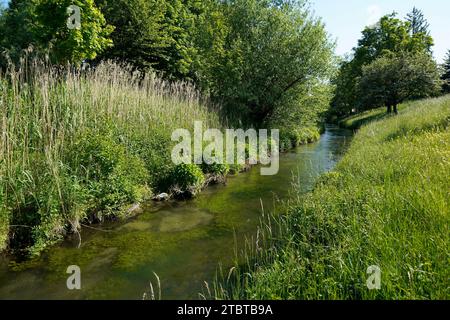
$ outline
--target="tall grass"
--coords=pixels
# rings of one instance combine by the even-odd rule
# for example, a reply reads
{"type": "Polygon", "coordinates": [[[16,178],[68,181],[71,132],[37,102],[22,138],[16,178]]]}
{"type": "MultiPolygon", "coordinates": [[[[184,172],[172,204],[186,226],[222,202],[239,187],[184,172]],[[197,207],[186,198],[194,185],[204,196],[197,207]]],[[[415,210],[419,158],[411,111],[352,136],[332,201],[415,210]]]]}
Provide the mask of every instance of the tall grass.
{"type": "Polygon", "coordinates": [[[94,69],[83,71],[50,66],[41,60],[24,59],[18,68],[11,68],[0,76],[0,250],[8,246],[17,246],[32,253],[39,251],[68,232],[77,231],[80,220],[114,216],[128,203],[137,201],[164,180],[171,168],[170,153],[170,135],[174,128],[192,128],[195,120],[203,120],[210,128],[220,128],[221,124],[217,114],[207,99],[203,98],[191,84],[183,82],[171,83],[161,80],[153,74],[140,74],[129,67],[107,62],[101,64],[94,69]]]}
{"type": "Polygon", "coordinates": [[[261,254],[251,253],[246,266],[237,266],[232,270],[237,276],[223,277],[216,285],[215,297],[239,299],[446,299],[450,297],[448,264],[449,260],[450,150],[450,96],[404,104],[399,116],[390,116],[363,126],[356,136],[347,154],[333,172],[324,175],[311,193],[291,201],[285,215],[277,219],[278,232],[264,224],[265,244],[268,249],[261,254]],[[368,278],[367,267],[377,265],[381,270],[381,290],[369,290],[366,284],[368,278]]]}

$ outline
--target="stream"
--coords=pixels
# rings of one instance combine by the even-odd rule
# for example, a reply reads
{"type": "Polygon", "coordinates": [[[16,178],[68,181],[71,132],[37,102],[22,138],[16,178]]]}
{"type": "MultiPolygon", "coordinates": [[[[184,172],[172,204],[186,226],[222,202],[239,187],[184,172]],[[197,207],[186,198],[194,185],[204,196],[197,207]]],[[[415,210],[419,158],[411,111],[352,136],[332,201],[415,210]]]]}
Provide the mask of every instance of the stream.
{"type": "Polygon", "coordinates": [[[302,146],[280,156],[280,172],[274,176],[261,176],[259,168],[253,168],[248,172],[229,177],[226,185],[216,185],[208,187],[196,199],[179,202],[148,203],[143,208],[143,213],[124,222],[108,223],[100,226],[101,230],[82,228],[81,241],[76,237],[50,248],[38,258],[23,262],[15,262],[12,256],[0,256],[0,299],[142,299],[145,292],[149,295],[151,281],[158,296],[157,282],[154,273],[160,278],[162,299],[198,299],[207,282],[211,284],[219,264],[226,270],[232,266],[236,256],[235,251],[243,248],[246,238],[254,236],[261,217],[261,202],[266,212],[271,211],[278,202],[288,198],[294,181],[299,185],[302,192],[308,192],[313,187],[315,179],[324,172],[332,170],[343,154],[351,139],[352,132],[327,125],[326,131],[317,143],[302,146]],[[78,265],[81,271],[81,290],[67,290],[66,281],[69,276],[66,272],[68,265],[78,265]]]}

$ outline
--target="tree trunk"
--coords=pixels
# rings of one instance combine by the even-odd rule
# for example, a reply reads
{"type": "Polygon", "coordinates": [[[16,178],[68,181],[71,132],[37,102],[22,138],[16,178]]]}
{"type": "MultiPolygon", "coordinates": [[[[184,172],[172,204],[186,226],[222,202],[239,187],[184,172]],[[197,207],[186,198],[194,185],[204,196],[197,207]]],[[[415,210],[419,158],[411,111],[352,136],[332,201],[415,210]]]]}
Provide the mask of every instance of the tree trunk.
{"type": "Polygon", "coordinates": [[[394,112],[397,116],[398,115],[398,111],[397,104],[394,104],[394,112]]]}
{"type": "Polygon", "coordinates": [[[387,113],[390,114],[392,113],[392,105],[387,105],[387,113]]]}

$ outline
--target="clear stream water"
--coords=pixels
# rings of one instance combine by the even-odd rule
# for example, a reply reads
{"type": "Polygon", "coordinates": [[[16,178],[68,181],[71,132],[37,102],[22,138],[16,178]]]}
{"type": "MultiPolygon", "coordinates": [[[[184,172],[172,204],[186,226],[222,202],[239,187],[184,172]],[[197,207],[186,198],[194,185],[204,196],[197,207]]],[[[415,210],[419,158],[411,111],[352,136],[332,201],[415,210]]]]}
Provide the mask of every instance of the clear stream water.
{"type": "Polygon", "coordinates": [[[299,184],[302,191],[306,192],[311,189],[317,176],[333,168],[345,150],[351,138],[352,132],[329,126],[319,142],[300,147],[280,157],[280,173],[274,176],[261,176],[259,168],[255,167],[249,172],[228,178],[227,185],[217,185],[209,187],[196,199],[183,202],[149,203],[142,214],[125,222],[102,225],[103,231],[84,228],[81,233],[81,247],[78,237],[51,248],[38,259],[18,263],[11,257],[6,256],[0,257],[0,299],[142,299],[144,293],[150,291],[150,281],[156,284],[153,271],[160,277],[163,299],[197,299],[204,288],[204,281],[211,282],[220,263],[226,271],[232,266],[236,249],[244,247],[245,239],[255,234],[261,215],[261,200],[266,211],[270,211],[276,203],[288,197],[294,181],[299,184]],[[68,265],[78,265],[81,269],[81,290],[69,291],[66,286],[68,265]]]}

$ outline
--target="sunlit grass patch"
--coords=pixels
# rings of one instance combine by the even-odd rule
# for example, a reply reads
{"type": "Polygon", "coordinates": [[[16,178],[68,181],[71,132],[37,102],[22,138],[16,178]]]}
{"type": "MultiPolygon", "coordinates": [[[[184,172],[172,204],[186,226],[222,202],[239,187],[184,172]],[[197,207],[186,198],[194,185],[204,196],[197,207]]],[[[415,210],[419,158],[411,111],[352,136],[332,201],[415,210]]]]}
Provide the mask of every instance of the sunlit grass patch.
{"type": "MultiPolygon", "coordinates": [[[[217,283],[216,297],[263,299],[448,299],[450,295],[448,284],[449,231],[450,213],[450,133],[449,128],[450,96],[440,98],[413,102],[404,105],[398,116],[391,116],[366,124],[357,134],[348,152],[333,172],[320,179],[313,192],[292,201],[284,215],[268,228],[266,223],[261,229],[265,235],[267,247],[272,249],[259,254],[250,253],[246,268],[234,272],[240,276],[217,283]],[[368,266],[377,265],[381,270],[381,290],[369,290],[366,284],[368,266]]],[[[372,117],[372,113],[364,116],[372,117]]]]}

